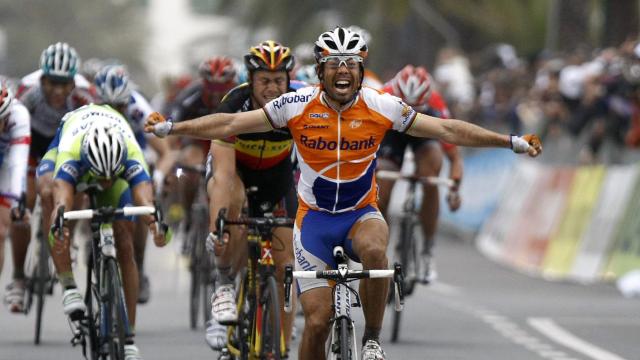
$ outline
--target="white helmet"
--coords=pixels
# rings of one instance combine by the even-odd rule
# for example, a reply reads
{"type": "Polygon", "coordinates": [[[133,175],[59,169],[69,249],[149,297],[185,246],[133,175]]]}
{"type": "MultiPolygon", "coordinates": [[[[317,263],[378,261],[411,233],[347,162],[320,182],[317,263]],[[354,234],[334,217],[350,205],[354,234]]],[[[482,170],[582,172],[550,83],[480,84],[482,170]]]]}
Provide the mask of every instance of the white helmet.
{"type": "Polygon", "coordinates": [[[364,60],[369,52],[365,41],[362,36],[358,33],[342,27],[338,27],[333,30],[325,32],[320,35],[315,43],[314,53],[316,60],[319,63],[324,58],[328,56],[359,56],[364,60]]]}
{"type": "Polygon", "coordinates": [[[14,97],[12,91],[8,85],[5,81],[0,81],[0,119],[4,118],[9,114],[9,110],[14,97]]]}
{"type": "Polygon", "coordinates": [[[73,79],[80,65],[80,59],[77,54],[75,49],[66,43],[60,42],[49,46],[42,52],[40,60],[40,66],[44,75],[69,79],[73,79]]]}
{"type": "Polygon", "coordinates": [[[128,73],[125,67],[120,65],[109,65],[102,68],[96,75],[94,81],[99,95],[103,102],[112,105],[128,104],[131,96],[131,88],[128,73]]]}
{"type": "Polygon", "coordinates": [[[431,95],[432,89],[431,77],[426,69],[426,68],[420,66],[416,67],[412,65],[406,65],[402,70],[398,72],[394,78],[390,82],[392,86],[393,95],[399,97],[410,106],[427,106],[431,95]]]}
{"type": "Polygon", "coordinates": [[[296,80],[302,81],[310,85],[315,85],[319,83],[319,81],[316,70],[316,65],[303,65],[295,71],[295,76],[296,80]]]}
{"type": "Polygon", "coordinates": [[[117,128],[101,121],[103,119],[96,119],[89,127],[82,140],[81,149],[81,160],[88,166],[90,171],[96,176],[109,179],[118,175],[123,168],[123,164],[127,155],[127,149],[124,138],[117,128]]]}

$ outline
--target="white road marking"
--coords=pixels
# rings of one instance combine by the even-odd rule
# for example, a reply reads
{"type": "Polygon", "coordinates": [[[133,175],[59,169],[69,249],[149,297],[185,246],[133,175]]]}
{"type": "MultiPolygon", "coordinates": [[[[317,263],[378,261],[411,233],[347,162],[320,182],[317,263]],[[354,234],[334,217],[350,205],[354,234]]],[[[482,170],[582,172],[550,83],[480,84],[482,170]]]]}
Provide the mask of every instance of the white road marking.
{"type": "Polygon", "coordinates": [[[530,351],[535,353],[543,359],[554,360],[579,360],[566,353],[556,348],[552,345],[544,342],[531,334],[507,317],[495,311],[488,309],[475,306],[459,300],[450,298],[444,299],[433,298],[433,299],[445,307],[472,315],[491,327],[497,332],[510,341],[530,351]]]}
{"type": "Polygon", "coordinates": [[[625,360],[624,358],[596,346],[572,334],[558,325],[551,318],[529,318],[527,321],[531,326],[552,340],[575,351],[585,355],[594,360],[625,360]]]}

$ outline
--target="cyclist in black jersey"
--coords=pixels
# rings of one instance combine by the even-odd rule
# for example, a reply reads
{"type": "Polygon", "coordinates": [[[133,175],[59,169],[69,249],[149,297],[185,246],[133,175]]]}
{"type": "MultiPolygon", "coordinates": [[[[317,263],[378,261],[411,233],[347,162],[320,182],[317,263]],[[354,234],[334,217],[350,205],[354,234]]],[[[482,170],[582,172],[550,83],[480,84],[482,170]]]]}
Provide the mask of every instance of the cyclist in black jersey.
{"type": "MultiPolygon", "coordinates": [[[[181,121],[213,113],[219,105],[224,95],[236,85],[235,80],[236,73],[234,65],[231,59],[225,56],[214,56],[204,60],[199,66],[198,71],[200,79],[195,80],[178,94],[173,104],[170,108],[170,116],[176,121],[181,121]]],[[[188,232],[190,225],[190,209],[196,196],[199,180],[197,173],[183,173],[178,183],[181,196],[181,203],[185,218],[179,229],[177,237],[183,240],[188,232]]],[[[206,140],[180,139],[181,150],[177,161],[185,166],[197,167],[202,165],[209,150],[210,141],[206,140]]]]}
{"type": "MultiPolygon", "coordinates": [[[[209,244],[214,244],[215,220],[220,208],[228,208],[230,218],[238,216],[245,201],[245,189],[256,186],[258,191],[249,198],[249,216],[262,216],[266,213],[273,213],[280,216],[295,216],[296,202],[291,155],[293,144],[291,135],[287,129],[275,129],[270,132],[240,135],[212,142],[207,168],[207,188],[210,199],[210,227],[209,244]]],[[[293,70],[294,60],[290,49],[274,41],[266,41],[250,48],[249,54],[245,55],[245,62],[249,75],[248,82],[233,89],[225,97],[216,112],[233,113],[262,108],[267,102],[291,90],[289,71],[293,70]]],[[[212,349],[220,350],[226,342],[226,330],[223,325],[234,323],[237,319],[233,280],[237,272],[246,262],[246,244],[240,236],[232,230],[231,234],[225,234],[224,245],[215,245],[217,273],[217,288],[212,298],[212,320],[207,329],[206,338],[212,349]]],[[[292,232],[291,228],[276,228],[274,232],[273,255],[276,264],[278,281],[283,281],[284,265],[293,263],[292,232]]],[[[293,316],[282,312],[285,337],[287,342],[291,333],[293,316]]],[[[282,291],[281,302],[284,295],[282,291]]]]}

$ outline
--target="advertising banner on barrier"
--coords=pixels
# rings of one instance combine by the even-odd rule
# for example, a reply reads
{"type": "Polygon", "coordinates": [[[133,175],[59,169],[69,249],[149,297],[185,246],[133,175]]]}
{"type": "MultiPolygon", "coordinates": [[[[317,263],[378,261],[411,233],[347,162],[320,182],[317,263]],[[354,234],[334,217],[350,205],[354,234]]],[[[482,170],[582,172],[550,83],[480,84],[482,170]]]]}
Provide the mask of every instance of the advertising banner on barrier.
{"type": "Polygon", "coordinates": [[[636,176],[633,190],[629,198],[627,207],[623,217],[618,226],[614,240],[614,244],[610,254],[610,259],[605,272],[605,276],[609,278],[614,278],[619,277],[634,269],[640,269],[640,177],[636,176]]]}
{"type": "Polygon", "coordinates": [[[605,267],[609,258],[609,252],[612,247],[615,235],[625,210],[629,205],[634,185],[637,181],[638,171],[638,166],[612,166],[607,169],[607,173],[592,217],[579,242],[579,248],[570,272],[571,277],[583,282],[590,282],[601,279],[604,275],[605,267]]]}
{"type": "Polygon", "coordinates": [[[605,168],[600,166],[578,168],[574,176],[569,195],[566,209],[557,231],[551,238],[543,262],[543,271],[545,276],[552,277],[563,277],[567,275],[574,261],[580,240],[592,216],[593,211],[599,197],[601,187],[605,172],[605,168]]]}
{"type": "Polygon", "coordinates": [[[524,272],[540,275],[552,279],[570,279],[586,282],[615,278],[640,267],[640,167],[636,165],[603,167],[595,166],[572,168],[549,167],[533,162],[521,162],[514,167],[510,180],[502,189],[502,196],[496,209],[476,238],[477,247],[487,256],[524,272]]]}

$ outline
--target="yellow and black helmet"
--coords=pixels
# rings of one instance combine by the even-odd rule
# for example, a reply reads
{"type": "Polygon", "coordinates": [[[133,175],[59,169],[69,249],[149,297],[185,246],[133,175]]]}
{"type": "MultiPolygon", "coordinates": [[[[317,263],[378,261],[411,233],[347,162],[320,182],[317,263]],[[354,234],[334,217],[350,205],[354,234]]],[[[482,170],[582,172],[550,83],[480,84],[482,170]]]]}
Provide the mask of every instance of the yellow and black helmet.
{"type": "Polygon", "coordinates": [[[295,64],[295,61],[290,48],[272,40],[268,40],[250,48],[248,54],[244,56],[245,64],[248,71],[251,72],[258,70],[277,71],[284,71],[288,72],[292,70],[295,64]]]}

